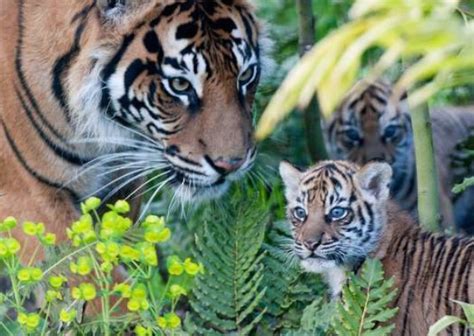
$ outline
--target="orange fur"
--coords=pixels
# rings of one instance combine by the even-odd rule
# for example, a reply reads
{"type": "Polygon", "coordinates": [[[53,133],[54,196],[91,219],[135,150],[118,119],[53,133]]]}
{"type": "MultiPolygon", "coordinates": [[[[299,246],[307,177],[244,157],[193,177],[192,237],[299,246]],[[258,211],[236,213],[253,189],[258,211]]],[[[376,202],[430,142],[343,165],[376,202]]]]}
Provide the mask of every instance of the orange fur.
{"type": "MultiPolygon", "coordinates": [[[[233,60],[234,45],[224,43],[237,35],[257,49],[259,33],[252,6],[245,0],[223,1],[217,8],[207,1],[163,0],[114,2],[117,7],[109,8],[110,2],[103,0],[62,1],[58,0],[12,0],[3,2],[0,11],[0,156],[0,218],[12,215],[21,221],[30,220],[46,223],[47,231],[57,233],[59,241],[65,240],[65,229],[78,215],[79,200],[129,171],[120,171],[103,178],[103,166],[83,174],[85,162],[129,147],[106,143],[88,143],[84,141],[106,137],[137,141],[137,136],[126,128],[130,125],[144,135],[138,137],[137,151],[145,156],[147,147],[143,139],[154,139],[148,144],[155,149],[153,156],[140,159],[145,162],[161,161],[170,172],[178,185],[187,183],[189,199],[197,199],[204,194],[215,197],[221,194],[206,185],[227,183],[249,168],[254,158],[251,109],[255,87],[250,85],[242,96],[237,87],[239,76],[247,64],[233,60]],[[205,58],[212,75],[189,79],[198,84],[199,106],[193,112],[164,86],[166,79],[156,69],[164,65],[153,63],[176,52],[187,43],[192,43],[205,58]],[[133,92],[133,100],[148,99],[147,104],[142,101],[137,109],[149,119],[135,123],[132,114],[137,112],[121,102],[132,95],[126,91],[121,98],[115,96],[127,80],[126,72],[133,73],[132,64],[138,60],[148,67],[126,88],[133,92]],[[184,36],[191,34],[182,25],[192,20],[193,11],[203,14],[202,25],[218,24],[214,30],[200,25],[198,34],[187,39],[177,36],[180,27],[184,36]],[[152,51],[146,42],[147,33],[156,36],[160,42],[151,43],[152,51]],[[187,174],[189,162],[195,162],[200,171],[187,174]],[[149,107],[150,113],[161,113],[157,122],[144,109],[149,107]],[[206,176],[202,185],[192,179],[197,176],[206,176]],[[113,79],[106,78],[107,66],[111,67],[113,79]],[[115,118],[120,118],[127,126],[118,126],[115,118]],[[156,93],[147,96],[154,84],[156,93]],[[166,15],[162,14],[177,5],[175,9],[166,15]]],[[[34,243],[25,244],[25,238],[20,229],[13,233],[27,247],[23,254],[30,256],[37,247],[34,243]]],[[[121,189],[121,195],[127,195],[138,183],[121,189]]],[[[138,198],[133,206],[138,209],[138,198]]],[[[131,100],[126,104],[138,104],[131,100]]]]}

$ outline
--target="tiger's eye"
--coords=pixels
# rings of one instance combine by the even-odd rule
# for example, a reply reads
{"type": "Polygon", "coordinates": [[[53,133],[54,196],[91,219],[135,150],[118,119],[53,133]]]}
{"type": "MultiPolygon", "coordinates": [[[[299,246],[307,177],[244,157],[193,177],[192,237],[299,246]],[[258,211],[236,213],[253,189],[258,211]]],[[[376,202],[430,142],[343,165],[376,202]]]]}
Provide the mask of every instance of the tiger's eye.
{"type": "Polygon", "coordinates": [[[385,127],[384,136],[387,138],[391,138],[395,136],[398,130],[398,127],[393,125],[391,125],[386,128],[385,127]]]}
{"type": "Polygon", "coordinates": [[[329,216],[331,220],[338,220],[342,219],[347,216],[348,212],[348,210],[344,208],[340,207],[336,207],[330,210],[332,211],[329,212],[329,216]]]}
{"type": "Polygon", "coordinates": [[[356,130],[352,129],[350,129],[346,131],[345,134],[348,139],[355,142],[360,140],[360,138],[359,134],[356,130]]]}
{"type": "Polygon", "coordinates": [[[184,92],[189,91],[191,87],[191,83],[187,80],[183,78],[179,77],[178,77],[170,80],[170,85],[173,90],[177,92],[184,92]]]}
{"type": "Polygon", "coordinates": [[[293,211],[293,213],[294,217],[300,221],[304,221],[306,218],[307,214],[305,209],[301,207],[296,207],[293,211]]]}
{"type": "Polygon", "coordinates": [[[242,85],[244,85],[248,83],[253,77],[254,73],[254,67],[250,67],[240,75],[239,80],[242,85]]]}

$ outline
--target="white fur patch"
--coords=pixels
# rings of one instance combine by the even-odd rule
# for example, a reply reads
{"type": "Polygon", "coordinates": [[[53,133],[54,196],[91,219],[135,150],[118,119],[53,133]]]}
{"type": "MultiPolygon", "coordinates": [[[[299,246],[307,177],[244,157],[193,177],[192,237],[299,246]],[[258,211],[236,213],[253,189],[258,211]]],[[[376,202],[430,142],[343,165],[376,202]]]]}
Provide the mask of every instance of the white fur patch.
{"type": "Polygon", "coordinates": [[[337,265],[334,261],[321,259],[311,258],[313,259],[306,259],[301,261],[301,265],[305,270],[309,272],[322,274],[331,291],[331,297],[335,298],[339,296],[342,290],[342,288],[346,280],[346,276],[345,271],[342,267],[337,265]]]}

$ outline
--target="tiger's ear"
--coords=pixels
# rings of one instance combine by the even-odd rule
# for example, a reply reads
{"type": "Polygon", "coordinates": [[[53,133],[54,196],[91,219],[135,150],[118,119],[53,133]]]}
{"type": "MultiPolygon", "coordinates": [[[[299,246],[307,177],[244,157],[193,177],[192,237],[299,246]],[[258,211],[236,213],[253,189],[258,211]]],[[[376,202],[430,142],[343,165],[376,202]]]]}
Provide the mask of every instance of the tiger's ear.
{"type": "Polygon", "coordinates": [[[285,186],[285,195],[287,200],[291,200],[297,197],[298,193],[299,185],[301,178],[302,173],[296,168],[288,162],[282,161],[279,167],[279,171],[285,186]]]}
{"type": "Polygon", "coordinates": [[[126,0],[97,0],[97,5],[101,12],[105,14],[110,13],[110,12],[116,10],[114,11],[123,10],[126,6],[126,0]]]}
{"type": "Polygon", "coordinates": [[[362,189],[366,193],[367,193],[379,201],[386,201],[389,197],[390,192],[389,185],[391,181],[392,175],[392,169],[390,165],[386,163],[380,162],[372,162],[367,164],[363,167],[356,173],[355,178],[358,184],[362,189]]]}
{"type": "Polygon", "coordinates": [[[102,17],[108,22],[112,22],[116,24],[121,24],[123,20],[129,18],[133,18],[137,15],[139,15],[140,11],[136,11],[140,8],[145,7],[146,4],[150,5],[151,1],[149,0],[97,0],[97,7],[98,7],[102,17]]]}

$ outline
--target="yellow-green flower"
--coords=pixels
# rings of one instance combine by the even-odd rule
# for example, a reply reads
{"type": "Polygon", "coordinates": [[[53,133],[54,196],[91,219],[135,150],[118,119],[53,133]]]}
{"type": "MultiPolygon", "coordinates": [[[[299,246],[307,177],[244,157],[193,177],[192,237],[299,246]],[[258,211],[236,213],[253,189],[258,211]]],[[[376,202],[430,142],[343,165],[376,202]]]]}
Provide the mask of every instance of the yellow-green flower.
{"type": "Polygon", "coordinates": [[[143,223],[143,226],[146,228],[153,228],[159,230],[165,227],[165,222],[164,217],[160,217],[153,215],[148,215],[143,223]]]}
{"type": "Polygon", "coordinates": [[[164,228],[159,230],[152,229],[154,230],[147,230],[144,235],[145,240],[150,243],[157,243],[166,242],[171,236],[171,232],[169,228],[164,228]]]}
{"type": "Polygon", "coordinates": [[[14,255],[19,251],[21,247],[19,243],[16,239],[12,238],[4,238],[0,237],[0,258],[2,258],[9,257],[14,255]]]}
{"type": "Polygon", "coordinates": [[[143,243],[139,243],[135,246],[138,251],[140,251],[141,256],[140,257],[141,261],[148,265],[153,266],[157,266],[158,264],[158,260],[157,258],[155,246],[151,244],[146,242],[141,242],[143,243]]]}
{"type": "Polygon", "coordinates": [[[23,225],[23,230],[25,234],[32,236],[39,236],[43,235],[45,231],[45,227],[43,223],[38,223],[36,224],[32,222],[25,222],[23,225]]]}
{"type": "Polygon", "coordinates": [[[192,262],[191,258],[186,258],[183,265],[184,267],[185,272],[190,275],[193,276],[200,272],[203,273],[203,266],[200,262],[199,264],[192,262]]]}
{"type": "Polygon", "coordinates": [[[120,249],[120,257],[123,262],[129,262],[138,260],[140,257],[140,251],[130,246],[126,245],[122,245],[120,249]]]}
{"type": "Polygon", "coordinates": [[[127,309],[132,312],[136,312],[136,311],[140,310],[141,305],[139,300],[135,299],[130,299],[127,304],[127,309]]]}
{"type": "Polygon", "coordinates": [[[135,312],[135,311],[142,310],[144,311],[149,309],[149,302],[147,301],[147,297],[146,286],[143,284],[138,284],[132,289],[131,293],[130,298],[127,304],[128,311],[129,310],[135,312]]]}
{"type": "Polygon", "coordinates": [[[93,217],[89,214],[83,214],[79,220],[73,223],[70,229],[68,227],[66,230],[68,238],[72,241],[74,247],[77,247],[83,244],[88,244],[93,242],[97,239],[96,234],[93,227],[93,217]]]}
{"type": "Polygon", "coordinates": [[[24,313],[19,313],[17,319],[18,323],[24,327],[26,327],[29,332],[34,331],[39,325],[41,320],[39,315],[35,313],[26,314],[24,313]]]}
{"type": "Polygon", "coordinates": [[[119,200],[114,204],[113,208],[117,213],[124,214],[128,213],[130,210],[130,206],[128,202],[124,200],[119,200]]]}
{"type": "Polygon", "coordinates": [[[131,219],[122,216],[114,211],[110,211],[105,213],[102,217],[100,235],[101,239],[107,239],[115,237],[121,238],[126,232],[132,225],[131,219]]]}
{"type": "Polygon", "coordinates": [[[114,291],[120,293],[123,298],[130,298],[132,293],[132,291],[130,285],[126,283],[118,283],[120,284],[116,284],[113,289],[114,291]]]}
{"type": "Polygon", "coordinates": [[[112,263],[117,261],[119,253],[120,253],[120,246],[118,243],[111,241],[104,243],[103,242],[99,242],[96,246],[96,250],[101,256],[104,261],[112,262],[112,263]]]}
{"type": "Polygon", "coordinates": [[[43,276],[43,272],[40,268],[26,267],[28,268],[23,268],[18,271],[17,276],[18,280],[22,282],[30,282],[32,283],[37,282],[41,280],[43,276]]]}
{"type": "Polygon", "coordinates": [[[95,286],[89,283],[83,283],[76,287],[72,288],[71,294],[74,299],[79,300],[91,301],[92,300],[96,297],[96,291],[95,286]]]}
{"type": "Polygon", "coordinates": [[[178,256],[170,256],[167,260],[167,267],[169,274],[178,276],[182,274],[184,270],[184,268],[183,264],[181,260],[178,256]]]}
{"type": "Polygon", "coordinates": [[[73,262],[70,263],[70,269],[72,273],[77,274],[84,276],[88,274],[92,271],[92,261],[90,257],[84,256],[82,256],[78,258],[77,264],[73,262]]]}
{"type": "Polygon", "coordinates": [[[158,326],[163,329],[174,329],[178,328],[181,324],[181,320],[179,316],[174,313],[171,312],[166,314],[162,317],[158,317],[156,320],[158,326]]]}
{"type": "Polygon", "coordinates": [[[8,217],[2,222],[0,222],[0,232],[10,231],[11,230],[16,227],[17,223],[16,219],[13,217],[8,217]]]}
{"type": "Polygon", "coordinates": [[[46,293],[46,298],[47,302],[53,302],[57,300],[62,300],[62,296],[60,292],[55,290],[48,290],[46,293]]]}
{"type": "Polygon", "coordinates": [[[139,336],[152,336],[152,332],[151,328],[145,328],[145,327],[141,325],[137,325],[134,330],[136,335],[139,336]]]}
{"type": "Polygon", "coordinates": [[[65,323],[69,323],[72,321],[73,321],[77,314],[77,312],[74,308],[69,311],[62,309],[60,313],[60,320],[65,323]]]}
{"type": "Polygon", "coordinates": [[[61,275],[58,276],[51,276],[49,279],[49,284],[50,284],[52,288],[58,289],[62,287],[62,286],[67,280],[67,279],[65,276],[61,275]]]}
{"type": "Polygon", "coordinates": [[[181,286],[177,284],[173,284],[175,285],[171,285],[169,291],[172,298],[177,298],[183,295],[186,295],[186,290],[181,286]]]}
{"type": "Polygon", "coordinates": [[[91,211],[98,209],[101,204],[101,200],[99,198],[95,197],[90,197],[92,198],[88,198],[85,202],[81,204],[81,209],[83,214],[89,213],[91,211]]]}
{"type": "Polygon", "coordinates": [[[108,273],[112,272],[113,268],[113,264],[110,262],[106,261],[101,264],[100,263],[100,268],[103,272],[108,273]]]}
{"type": "Polygon", "coordinates": [[[56,242],[56,235],[52,233],[46,233],[42,238],[41,236],[41,241],[44,245],[49,246],[54,246],[56,242]]]}

